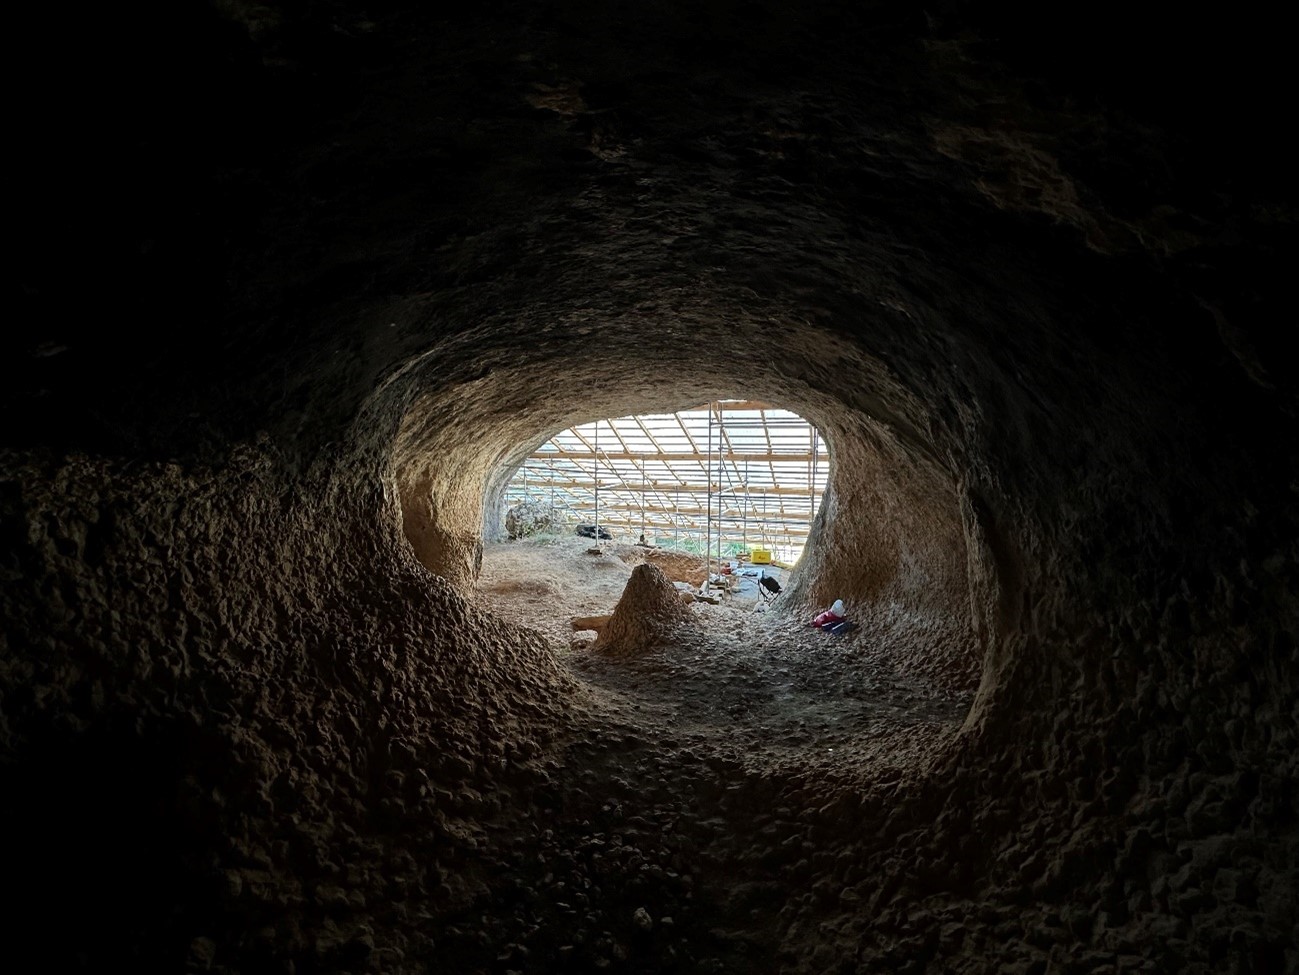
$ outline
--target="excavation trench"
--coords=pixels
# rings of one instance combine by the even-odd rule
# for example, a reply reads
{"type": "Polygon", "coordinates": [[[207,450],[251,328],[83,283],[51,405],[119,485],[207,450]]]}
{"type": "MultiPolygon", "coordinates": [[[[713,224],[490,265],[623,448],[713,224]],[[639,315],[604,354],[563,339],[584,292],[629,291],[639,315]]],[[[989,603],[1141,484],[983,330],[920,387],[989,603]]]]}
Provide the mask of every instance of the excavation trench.
{"type": "Polygon", "coordinates": [[[655,564],[652,555],[634,545],[604,541],[600,554],[591,554],[587,540],[567,536],[489,544],[473,596],[480,605],[503,618],[544,632],[564,666],[615,714],[650,740],[689,736],[757,771],[779,767],[826,768],[844,780],[868,777],[882,756],[894,771],[907,749],[899,743],[910,730],[931,738],[936,730],[956,731],[968,710],[974,686],[938,682],[906,666],[917,654],[907,643],[916,633],[879,610],[854,613],[855,630],[838,636],[813,628],[802,608],[781,612],[778,598],[760,608],[693,602],[673,627],[623,653],[618,645],[602,646],[595,631],[573,632],[572,621],[628,609],[622,598],[635,564],[655,564]]]}

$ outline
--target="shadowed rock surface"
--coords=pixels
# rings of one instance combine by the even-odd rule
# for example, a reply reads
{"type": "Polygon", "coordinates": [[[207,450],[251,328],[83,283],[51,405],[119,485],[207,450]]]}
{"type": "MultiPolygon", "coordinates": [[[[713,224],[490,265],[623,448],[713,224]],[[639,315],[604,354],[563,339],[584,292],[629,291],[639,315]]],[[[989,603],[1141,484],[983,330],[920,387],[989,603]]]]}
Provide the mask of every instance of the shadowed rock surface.
{"type": "Polygon", "coordinates": [[[964,3],[514,3],[452,11],[406,2],[186,2],[87,11],[26,7],[11,21],[24,90],[14,113],[14,303],[0,343],[0,817],[12,906],[7,949],[44,970],[282,972],[1273,972],[1299,969],[1299,384],[1295,12],[1251,7],[1165,18],[1119,7],[1064,11],[964,3]],[[655,662],[575,657],[472,598],[485,542],[503,535],[503,488],[520,459],[575,422],[758,395],[815,422],[831,449],[831,481],[808,547],[764,629],[694,634],[655,662]],[[837,667],[804,618],[839,597],[861,622],[837,667]]]}

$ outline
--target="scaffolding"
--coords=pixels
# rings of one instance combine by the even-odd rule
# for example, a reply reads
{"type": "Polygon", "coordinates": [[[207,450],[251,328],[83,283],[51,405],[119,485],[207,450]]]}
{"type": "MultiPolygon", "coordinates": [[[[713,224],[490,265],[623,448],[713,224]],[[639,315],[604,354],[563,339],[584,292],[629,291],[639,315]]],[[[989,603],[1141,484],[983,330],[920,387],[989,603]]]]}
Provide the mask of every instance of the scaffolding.
{"type": "Polygon", "coordinates": [[[808,420],[758,400],[723,400],[670,414],[647,414],[595,421],[557,433],[526,460],[510,481],[505,503],[546,500],[573,523],[594,523],[615,534],[621,530],[634,540],[643,534],[647,542],[687,548],[714,559],[730,558],[759,547],[780,561],[797,561],[828,483],[829,455],[824,439],[808,420]]]}

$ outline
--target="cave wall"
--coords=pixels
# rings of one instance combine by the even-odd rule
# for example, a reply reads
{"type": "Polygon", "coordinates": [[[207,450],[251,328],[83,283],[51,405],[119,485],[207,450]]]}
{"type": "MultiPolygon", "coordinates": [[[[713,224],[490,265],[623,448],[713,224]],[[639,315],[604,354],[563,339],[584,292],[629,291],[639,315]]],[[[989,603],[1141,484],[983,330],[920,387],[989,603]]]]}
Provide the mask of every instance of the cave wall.
{"type": "Polygon", "coordinates": [[[441,16],[402,6],[230,4],[102,12],[80,32],[22,13],[29,76],[55,62],[81,65],[81,100],[33,99],[21,105],[18,326],[3,338],[3,813],[6,842],[43,851],[45,868],[23,870],[22,928],[54,931],[52,965],[194,967],[420,970],[438,951],[411,917],[467,909],[486,877],[481,823],[522,810],[544,785],[546,744],[581,723],[582,696],[538,639],[467,604],[493,479],[544,433],[584,420],[759,393],[814,420],[835,446],[836,480],[792,601],[898,605],[938,676],[982,681],[965,730],[936,765],[851,789],[809,780],[747,783],[738,798],[799,804],[818,855],[814,876],[793,875],[777,924],[787,970],[1092,970],[1124,958],[1132,970],[1273,971],[1295,966],[1299,523],[1294,286],[1295,182],[1293,59],[1273,49],[1294,32],[1180,17],[1176,43],[1132,15],[1114,35],[1089,21],[1062,32],[958,2],[923,15],[898,6],[649,5],[630,11],[576,3],[441,16]],[[154,895],[122,898],[120,877],[146,863],[154,895]]]}
{"type": "Polygon", "coordinates": [[[460,841],[456,820],[471,819],[485,799],[467,788],[481,764],[522,763],[545,740],[571,685],[537,635],[486,617],[447,584],[425,573],[393,534],[355,529],[397,519],[396,500],[370,469],[363,485],[335,477],[288,480],[264,447],[240,452],[220,469],[184,469],[174,464],[133,464],[85,457],[8,464],[5,486],[5,795],[0,807],[11,881],[29,893],[11,914],[12,924],[51,939],[40,947],[42,963],[67,970],[121,963],[159,971],[202,962],[208,942],[241,943],[242,964],[253,970],[293,954],[346,969],[366,947],[332,928],[337,885],[378,898],[438,887],[460,841]],[[384,843],[385,834],[408,834],[415,820],[423,847],[384,843]],[[368,882],[349,883],[364,862],[368,882]]]}

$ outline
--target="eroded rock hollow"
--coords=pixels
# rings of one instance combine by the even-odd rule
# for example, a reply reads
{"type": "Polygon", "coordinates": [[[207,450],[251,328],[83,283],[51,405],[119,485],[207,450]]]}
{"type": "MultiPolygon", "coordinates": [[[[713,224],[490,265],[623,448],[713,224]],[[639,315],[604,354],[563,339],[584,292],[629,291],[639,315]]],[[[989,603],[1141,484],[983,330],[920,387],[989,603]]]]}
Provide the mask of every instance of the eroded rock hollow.
{"type": "Polygon", "coordinates": [[[1232,12],[1156,22],[1089,8],[1064,25],[966,3],[507,4],[440,14],[435,4],[193,2],[102,11],[74,24],[37,9],[20,14],[21,66],[38,90],[16,108],[15,306],[0,354],[0,820],[12,906],[5,950],[49,970],[277,972],[1274,972],[1299,969],[1299,697],[1299,427],[1294,24],[1232,12]],[[502,489],[523,457],[569,424],[756,396],[810,418],[831,445],[832,478],[807,551],[765,621],[701,627],[631,662],[585,655],[499,613],[477,587],[486,547],[503,538],[502,489]],[[806,619],[841,598],[862,625],[842,643],[816,642],[806,619]]]}

